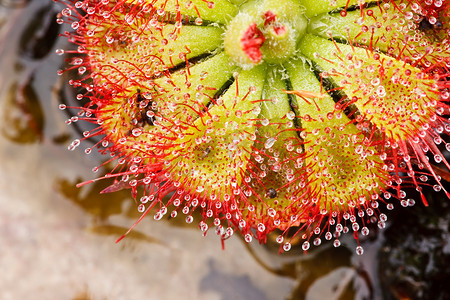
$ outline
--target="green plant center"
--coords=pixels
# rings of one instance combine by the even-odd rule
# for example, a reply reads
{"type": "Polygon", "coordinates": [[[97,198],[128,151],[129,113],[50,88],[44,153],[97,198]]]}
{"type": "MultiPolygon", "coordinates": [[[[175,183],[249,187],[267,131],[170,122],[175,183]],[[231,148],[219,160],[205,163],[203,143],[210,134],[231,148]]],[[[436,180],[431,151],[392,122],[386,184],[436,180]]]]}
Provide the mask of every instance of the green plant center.
{"type": "Polygon", "coordinates": [[[241,5],[239,13],[231,20],[227,27],[224,42],[225,51],[232,59],[236,64],[245,69],[249,69],[256,65],[266,62],[271,63],[281,63],[294,55],[297,50],[297,43],[306,31],[307,24],[307,20],[303,15],[303,10],[300,5],[299,1],[287,0],[276,1],[272,0],[264,1],[252,1],[241,5]]]}

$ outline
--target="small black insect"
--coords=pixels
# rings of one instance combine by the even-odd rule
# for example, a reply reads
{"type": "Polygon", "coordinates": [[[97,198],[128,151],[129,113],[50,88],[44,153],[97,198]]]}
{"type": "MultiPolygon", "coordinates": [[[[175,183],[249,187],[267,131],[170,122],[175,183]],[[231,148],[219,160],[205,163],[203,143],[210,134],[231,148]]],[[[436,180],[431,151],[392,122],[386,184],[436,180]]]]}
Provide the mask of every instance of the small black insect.
{"type": "Polygon", "coordinates": [[[136,98],[137,104],[139,108],[139,113],[136,117],[138,120],[138,125],[142,126],[146,123],[151,126],[153,126],[154,117],[151,117],[147,115],[147,111],[151,110],[155,112],[152,108],[152,106],[153,102],[151,101],[147,104],[145,109],[141,109],[139,104],[145,100],[141,93],[140,89],[137,89],[137,94],[136,98]]]}
{"type": "Polygon", "coordinates": [[[206,147],[202,154],[202,159],[203,159],[208,156],[212,149],[209,145],[208,147],[206,147]]]}
{"type": "Polygon", "coordinates": [[[276,197],[277,197],[277,191],[273,188],[271,188],[267,190],[266,196],[272,199],[276,197]]]}
{"type": "Polygon", "coordinates": [[[139,89],[137,89],[137,102],[139,103],[143,101],[145,99],[142,97],[141,90],[139,89]]]}
{"type": "Polygon", "coordinates": [[[419,30],[423,31],[424,32],[434,29],[441,29],[443,26],[442,22],[438,20],[433,24],[430,23],[429,18],[425,17],[420,21],[419,26],[419,30]]]}

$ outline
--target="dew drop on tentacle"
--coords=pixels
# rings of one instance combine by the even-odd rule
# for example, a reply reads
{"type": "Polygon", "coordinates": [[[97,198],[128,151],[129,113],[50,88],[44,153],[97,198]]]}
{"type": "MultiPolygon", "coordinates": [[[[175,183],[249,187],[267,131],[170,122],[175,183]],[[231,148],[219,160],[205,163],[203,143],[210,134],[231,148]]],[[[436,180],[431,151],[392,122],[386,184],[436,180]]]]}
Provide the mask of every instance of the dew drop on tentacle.
{"type": "Polygon", "coordinates": [[[305,251],[307,251],[310,247],[310,243],[308,241],[304,241],[306,242],[303,242],[302,246],[302,250],[305,251]]]}
{"type": "Polygon", "coordinates": [[[363,255],[364,251],[363,247],[361,246],[357,246],[355,252],[356,250],[356,254],[359,255],[363,255]]]}
{"type": "Polygon", "coordinates": [[[244,237],[244,238],[247,243],[250,243],[252,240],[252,236],[250,234],[246,234],[244,237]]]}
{"type": "Polygon", "coordinates": [[[291,249],[291,243],[288,242],[283,245],[283,250],[287,252],[291,249]]]}
{"type": "Polygon", "coordinates": [[[72,151],[76,149],[80,144],[81,143],[79,139],[75,139],[68,147],[68,150],[72,151]]]}

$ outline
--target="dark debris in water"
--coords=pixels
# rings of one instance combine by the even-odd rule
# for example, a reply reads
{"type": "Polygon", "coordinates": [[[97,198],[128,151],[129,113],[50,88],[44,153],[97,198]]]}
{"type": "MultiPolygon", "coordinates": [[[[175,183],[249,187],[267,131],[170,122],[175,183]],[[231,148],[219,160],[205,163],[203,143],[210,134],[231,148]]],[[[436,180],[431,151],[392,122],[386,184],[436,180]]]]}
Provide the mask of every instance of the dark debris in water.
{"type": "Polygon", "coordinates": [[[430,202],[428,207],[418,204],[411,208],[405,209],[398,209],[390,227],[385,232],[385,243],[379,254],[379,275],[382,283],[385,299],[428,299],[443,300],[450,299],[450,210],[448,199],[442,199],[438,196],[430,194],[427,198],[430,202]]]}
{"type": "Polygon", "coordinates": [[[31,18],[29,23],[22,34],[19,45],[19,50],[22,55],[34,59],[40,59],[48,55],[53,48],[59,34],[60,26],[55,21],[57,12],[53,9],[54,5],[50,4],[42,8],[31,18]]]}

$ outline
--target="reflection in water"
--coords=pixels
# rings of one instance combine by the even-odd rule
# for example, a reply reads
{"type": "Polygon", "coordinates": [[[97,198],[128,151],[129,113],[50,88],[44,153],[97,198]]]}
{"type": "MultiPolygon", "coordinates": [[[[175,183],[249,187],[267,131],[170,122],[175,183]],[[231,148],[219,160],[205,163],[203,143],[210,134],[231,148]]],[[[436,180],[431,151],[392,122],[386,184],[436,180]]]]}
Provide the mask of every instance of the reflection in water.
{"type": "Polygon", "coordinates": [[[287,299],[376,299],[370,276],[367,273],[362,267],[356,266],[352,263],[353,251],[348,249],[353,249],[352,240],[347,240],[349,243],[348,247],[343,247],[335,248],[330,244],[317,248],[312,249],[310,253],[306,255],[298,253],[292,260],[280,263],[276,266],[268,265],[266,260],[260,258],[254,248],[249,245],[247,248],[254,258],[268,271],[276,275],[296,279],[296,285],[287,299]],[[346,271],[344,277],[339,276],[335,276],[336,272],[342,272],[342,269],[346,271]]]}
{"type": "Polygon", "coordinates": [[[112,181],[98,181],[79,189],[75,184],[98,176],[86,171],[101,163],[101,158],[94,153],[86,157],[81,151],[67,152],[67,143],[82,134],[88,124],[67,127],[64,123],[65,114],[57,109],[59,103],[71,104],[76,94],[54,75],[62,66],[64,57],[54,55],[55,48],[65,48],[57,34],[62,30],[53,21],[56,10],[62,8],[50,0],[18,1],[0,0],[0,161],[0,215],[0,245],[8,245],[0,259],[0,269],[11,270],[0,283],[0,299],[42,298],[103,299],[126,299],[135,298],[158,299],[399,299],[418,299],[424,295],[433,295],[433,300],[450,298],[445,279],[450,275],[450,244],[448,206],[435,200],[429,208],[416,207],[400,211],[389,229],[381,232],[371,228],[372,235],[363,240],[365,254],[361,257],[354,255],[355,241],[350,237],[337,249],[327,242],[305,255],[297,244],[289,253],[280,255],[274,237],[265,246],[243,243],[235,236],[225,242],[225,251],[221,250],[220,241],[211,230],[205,238],[195,225],[186,223],[182,217],[154,222],[150,214],[117,246],[113,241],[123,234],[139,216],[135,202],[129,198],[129,191],[120,191],[110,194],[100,194],[112,181]],[[12,283],[27,282],[22,288],[11,290],[12,283]],[[48,272],[48,278],[42,281],[41,270],[48,272]]]}
{"type": "MultiPolygon", "coordinates": [[[[90,232],[101,235],[117,236],[121,235],[129,229],[127,227],[111,225],[96,225],[86,228],[90,232]]],[[[138,230],[132,230],[127,236],[127,238],[134,239],[145,242],[150,243],[157,243],[162,245],[166,245],[162,240],[154,238],[138,230]]]]}
{"type": "Polygon", "coordinates": [[[3,7],[14,8],[20,8],[25,6],[29,1],[30,0],[0,0],[0,5],[5,6],[3,7]]]}
{"type": "MultiPolygon", "coordinates": [[[[84,189],[80,189],[76,187],[77,183],[82,181],[81,177],[71,181],[64,179],[56,183],[56,189],[65,197],[82,208],[85,212],[90,214],[102,221],[106,221],[111,216],[123,213],[123,205],[125,201],[129,201],[129,193],[123,192],[119,192],[105,196],[106,195],[100,195],[100,191],[104,189],[106,182],[98,181],[93,183],[84,189]]],[[[137,211],[133,209],[126,215],[138,216],[137,211]]]]}
{"type": "Polygon", "coordinates": [[[15,84],[11,85],[4,101],[4,117],[1,123],[1,135],[11,141],[20,144],[32,143],[41,141],[43,137],[44,119],[42,108],[36,93],[31,83],[34,80],[30,79],[24,87],[19,87],[15,84]]]}
{"type": "Polygon", "coordinates": [[[200,290],[209,291],[213,291],[220,295],[220,300],[226,300],[230,299],[239,300],[267,300],[266,294],[254,285],[248,275],[237,276],[233,274],[228,274],[219,269],[211,259],[208,263],[209,272],[203,278],[200,283],[200,290]]]}

